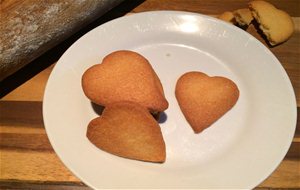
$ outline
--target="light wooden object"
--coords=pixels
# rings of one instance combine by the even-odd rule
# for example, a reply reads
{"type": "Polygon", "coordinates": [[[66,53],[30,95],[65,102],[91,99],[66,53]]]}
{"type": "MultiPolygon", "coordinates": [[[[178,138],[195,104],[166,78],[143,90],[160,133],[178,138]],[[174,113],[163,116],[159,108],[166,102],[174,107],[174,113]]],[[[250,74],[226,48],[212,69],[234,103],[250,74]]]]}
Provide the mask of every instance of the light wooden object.
{"type": "Polygon", "coordinates": [[[16,71],[62,41],[69,37],[81,28],[102,15],[107,11],[124,0],[40,0],[1,0],[0,5],[0,81],[16,71]]]}

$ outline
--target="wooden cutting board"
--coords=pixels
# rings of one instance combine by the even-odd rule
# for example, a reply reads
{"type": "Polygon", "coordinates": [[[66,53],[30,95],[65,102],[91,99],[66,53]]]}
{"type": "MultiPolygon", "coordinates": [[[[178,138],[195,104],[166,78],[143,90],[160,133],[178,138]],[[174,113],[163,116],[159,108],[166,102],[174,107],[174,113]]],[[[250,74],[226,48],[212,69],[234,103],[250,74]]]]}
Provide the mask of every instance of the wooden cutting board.
{"type": "Polygon", "coordinates": [[[40,0],[0,0],[0,81],[24,66],[63,40],[69,37],[77,31],[102,15],[110,9],[124,0],[40,0]]]}

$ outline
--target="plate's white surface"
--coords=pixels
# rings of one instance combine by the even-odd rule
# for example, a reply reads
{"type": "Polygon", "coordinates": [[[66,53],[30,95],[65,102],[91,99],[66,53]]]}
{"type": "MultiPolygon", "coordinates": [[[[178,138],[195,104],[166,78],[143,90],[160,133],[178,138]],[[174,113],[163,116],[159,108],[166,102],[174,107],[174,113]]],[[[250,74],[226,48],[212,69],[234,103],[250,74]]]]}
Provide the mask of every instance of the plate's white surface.
{"type": "Polygon", "coordinates": [[[58,155],[66,166],[85,183],[94,188],[210,188],[253,188],[265,179],[278,165],[286,154],[292,140],[296,124],[296,106],[294,94],[291,84],[287,75],[279,62],[270,51],[254,38],[242,30],[218,20],[202,15],[183,12],[172,12],[165,11],[143,13],[120,18],[100,26],[88,33],[71,46],[60,59],[52,72],[47,85],[43,106],[44,122],[50,141],[58,155]],[[127,49],[139,52],[149,60],[160,78],[164,87],[165,93],[170,105],[165,112],[165,120],[160,123],[167,149],[167,161],[163,164],[156,164],[125,159],[103,152],[90,143],[86,136],[86,131],[89,121],[97,116],[91,105],[90,101],[84,96],[81,86],[81,77],[84,71],[92,65],[100,62],[104,56],[113,51],[121,49],[127,49]],[[236,82],[240,90],[240,97],[234,108],[201,134],[194,134],[192,130],[184,118],[175,99],[174,90],[177,79],[184,73],[193,70],[201,71],[213,76],[217,75],[227,77],[236,82]]]}

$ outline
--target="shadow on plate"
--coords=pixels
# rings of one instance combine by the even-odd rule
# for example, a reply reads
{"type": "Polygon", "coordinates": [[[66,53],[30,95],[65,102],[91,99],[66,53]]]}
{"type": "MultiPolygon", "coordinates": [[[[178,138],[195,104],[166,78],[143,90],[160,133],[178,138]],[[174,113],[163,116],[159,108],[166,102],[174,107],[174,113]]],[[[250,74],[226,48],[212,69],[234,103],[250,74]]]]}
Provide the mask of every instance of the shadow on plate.
{"type": "MultiPolygon", "coordinates": [[[[167,114],[165,112],[161,112],[157,114],[151,114],[158,122],[160,124],[166,122],[167,118],[167,114]]],[[[97,115],[101,116],[105,108],[104,106],[96,104],[92,102],[91,101],[91,105],[94,111],[97,115]]]]}

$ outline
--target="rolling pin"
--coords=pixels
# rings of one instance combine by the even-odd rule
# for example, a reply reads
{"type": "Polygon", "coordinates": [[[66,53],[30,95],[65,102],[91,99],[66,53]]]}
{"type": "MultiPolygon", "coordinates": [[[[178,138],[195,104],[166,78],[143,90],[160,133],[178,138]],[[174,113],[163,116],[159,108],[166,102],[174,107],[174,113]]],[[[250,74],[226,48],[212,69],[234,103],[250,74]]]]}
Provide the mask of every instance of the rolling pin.
{"type": "Polygon", "coordinates": [[[35,59],[48,50],[69,37],[80,29],[98,18],[106,12],[117,5],[124,0],[0,0],[0,81],[10,75],[35,59]]]}

